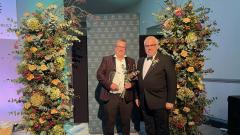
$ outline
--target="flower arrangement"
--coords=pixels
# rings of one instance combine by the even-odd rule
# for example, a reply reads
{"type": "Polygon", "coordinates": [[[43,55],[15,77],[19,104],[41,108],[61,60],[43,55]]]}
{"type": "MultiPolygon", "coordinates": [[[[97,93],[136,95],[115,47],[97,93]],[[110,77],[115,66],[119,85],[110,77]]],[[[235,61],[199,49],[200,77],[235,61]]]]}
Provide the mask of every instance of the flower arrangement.
{"type": "Polygon", "coordinates": [[[210,12],[210,8],[201,7],[194,9],[192,1],[188,0],[185,4],[181,5],[177,5],[173,0],[165,0],[165,4],[166,6],[164,10],[158,13],[154,14],[162,27],[161,34],[165,36],[160,42],[160,51],[171,56],[175,60],[176,64],[177,82],[177,96],[175,108],[173,112],[170,116],[170,122],[171,134],[198,134],[197,126],[202,124],[204,120],[205,107],[210,104],[214,100],[207,99],[206,93],[204,90],[205,88],[202,80],[205,73],[208,73],[209,70],[204,71],[203,69],[206,58],[203,54],[203,51],[209,50],[211,45],[216,46],[216,43],[212,41],[211,36],[215,33],[219,32],[219,29],[216,28],[216,22],[210,22],[209,17],[206,15],[210,12]]]}
{"type": "Polygon", "coordinates": [[[20,75],[16,82],[24,84],[23,88],[18,91],[22,93],[21,101],[23,104],[23,119],[26,129],[33,134],[50,135],[66,134],[63,125],[72,118],[72,110],[73,108],[71,100],[73,93],[72,89],[68,88],[67,79],[69,74],[66,70],[66,61],[67,49],[75,42],[79,42],[78,36],[82,33],[77,28],[78,25],[76,21],[64,17],[64,12],[61,12],[60,8],[53,4],[46,7],[41,3],[37,3],[37,10],[32,13],[25,13],[21,25],[18,29],[14,30],[21,39],[21,46],[17,52],[22,58],[18,65],[17,70],[20,75]]]}

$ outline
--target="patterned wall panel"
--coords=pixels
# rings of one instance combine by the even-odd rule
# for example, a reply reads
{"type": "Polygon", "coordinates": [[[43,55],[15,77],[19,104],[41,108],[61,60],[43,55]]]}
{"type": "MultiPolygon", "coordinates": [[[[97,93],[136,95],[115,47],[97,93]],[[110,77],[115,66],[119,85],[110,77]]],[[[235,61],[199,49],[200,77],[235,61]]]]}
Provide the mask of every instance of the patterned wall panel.
{"type": "MultiPolygon", "coordinates": [[[[139,16],[136,14],[104,14],[100,15],[97,15],[96,19],[92,19],[92,17],[87,17],[87,26],[88,30],[87,33],[88,41],[87,39],[88,48],[87,46],[88,52],[88,82],[89,116],[89,134],[97,134],[102,133],[102,123],[101,119],[102,115],[101,106],[97,101],[95,97],[96,97],[96,90],[98,83],[96,76],[96,71],[99,66],[103,56],[109,55],[113,54],[113,51],[116,40],[120,38],[123,38],[127,40],[127,55],[137,60],[139,51],[139,16]]],[[[131,124],[131,132],[134,132],[133,124],[131,124]]]]}

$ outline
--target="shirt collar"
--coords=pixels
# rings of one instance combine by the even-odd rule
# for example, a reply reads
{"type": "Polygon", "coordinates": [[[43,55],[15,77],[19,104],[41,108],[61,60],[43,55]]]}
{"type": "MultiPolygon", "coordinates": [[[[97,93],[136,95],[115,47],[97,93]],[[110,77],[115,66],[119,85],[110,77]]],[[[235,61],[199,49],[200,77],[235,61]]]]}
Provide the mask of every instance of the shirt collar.
{"type": "MultiPolygon", "coordinates": [[[[115,59],[117,57],[115,53],[114,55],[115,59]]],[[[128,57],[126,56],[128,55],[124,55],[124,58],[128,57]]]]}
{"type": "MultiPolygon", "coordinates": [[[[152,56],[152,60],[154,60],[157,54],[156,52],[156,54],[152,56]]],[[[144,58],[147,59],[147,58],[148,57],[144,58]]]]}

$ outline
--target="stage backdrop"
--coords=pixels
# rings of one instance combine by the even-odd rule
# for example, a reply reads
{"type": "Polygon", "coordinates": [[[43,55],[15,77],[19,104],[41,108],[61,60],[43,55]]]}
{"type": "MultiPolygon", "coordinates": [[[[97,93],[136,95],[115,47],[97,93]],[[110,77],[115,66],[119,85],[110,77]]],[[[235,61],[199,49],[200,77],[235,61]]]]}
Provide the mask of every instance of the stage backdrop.
{"type": "MultiPolygon", "coordinates": [[[[88,27],[87,35],[88,39],[87,41],[88,47],[87,45],[88,61],[88,85],[89,119],[89,134],[95,134],[102,133],[102,120],[101,122],[102,114],[102,109],[99,103],[96,99],[98,91],[96,91],[97,86],[98,82],[96,78],[96,71],[99,66],[103,56],[109,55],[113,54],[115,43],[118,38],[122,38],[126,39],[128,44],[127,49],[127,55],[136,59],[138,58],[139,48],[138,41],[139,43],[139,16],[136,14],[103,14],[105,15],[88,16],[87,19],[87,29],[88,27]]],[[[131,127],[131,132],[134,132],[133,123],[131,127]]]]}
{"type": "Polygon", "coordinates": [[[17,26],[13,24],[10,20],[12,20],[16,21],[17,17],[16,4],[16,0],[0,0],[0,39],[17,39],[17,38],[15,34],[16,33],[11,33],[6,30],[9,28],[13,28],[17,26]]]}
{"type": "Polygon", "coordinates": [[[11,27],[11,28],[15,26],[11,23],[11,19],[16,21],[17,16],[16,7],[16,0],[0,0],[0,122],[3,121],[12,121],[17,122],[20,120],[20,116],[13,115],[9,115],[10,112],[15,112],[16,115],[16,113],[21,111],[21,105],[8,102],[8,100],[13,98],[17,98],[19,97],[17,94],[16,90],[20,88],[20,85],[16,85],[10,82],[9,79],[13,79],[17,77],[16,68],[15,70],[17,61],[18,63],[18,58],[13,56],[11,52],[14,51],[15,44],[17,39],[15,33],[13,33],[7,32],[7,29],[11,27]]]}

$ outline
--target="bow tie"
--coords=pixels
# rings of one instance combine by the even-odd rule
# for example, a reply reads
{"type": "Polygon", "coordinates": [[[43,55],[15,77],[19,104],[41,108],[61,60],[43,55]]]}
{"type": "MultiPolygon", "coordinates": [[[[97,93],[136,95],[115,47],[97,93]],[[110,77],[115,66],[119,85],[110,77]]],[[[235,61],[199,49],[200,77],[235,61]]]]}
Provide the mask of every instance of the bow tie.
{"type": "Polygon", "coordinates": [[[147,60],[152,60],[154,58],[152,57],[147,57],[147,60]]]}

